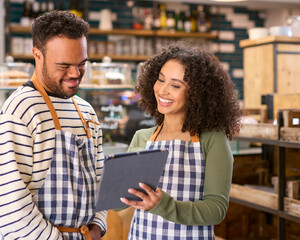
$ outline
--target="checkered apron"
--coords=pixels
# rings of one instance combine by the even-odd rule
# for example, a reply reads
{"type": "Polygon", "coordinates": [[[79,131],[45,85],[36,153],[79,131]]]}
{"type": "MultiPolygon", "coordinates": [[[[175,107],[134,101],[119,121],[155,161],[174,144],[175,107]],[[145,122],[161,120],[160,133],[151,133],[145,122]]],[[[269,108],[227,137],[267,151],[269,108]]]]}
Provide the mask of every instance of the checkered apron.
{"type": "MultiPolygon", "coordinates": [[[[180,140],[164,141],[148,141],[145,148],[148,149],[158,149],[167,148],[169,149],[169,153],[166,165],[158,184],[158,188],[162,189],[176,200],[181,201],[195,201],[202,200],[204,193],[205,161],[202,152],[200,142],[198,137],[194,137],[197,141],[188,142],[180,140]]],[[[133,240],[137,239],[158,240],[168,240],[172,239],[181,240],[185,239],[192,240],[214,240],[213,226],[195,226],[183,225],[168,221],[161,217],[142,210],[136,209],[134,213],[130,231],[128,239],[133,240]]]]}
{"type": "MultiPolygon", "coordinates": [[[[78,228],[89,223],[94,216],[95,202],[95,198],[97,189],[96,176],[96,169],[94,155],[94,144],[89,132],[87,132],[88,139],[80,139],[77,135],[61,130],[58,118],[55,111],[54,116],[52,115],[55,127],[55,147],[53,153],[53,157],[47,174],[43,184],[36,194],[33,196],[33,200],[46,219],[56,226],[78,228]]],[[[80,232],[62,232],[63,238],[70,240],[83,240],[84,238],[80,232]]],[[[73,99],[74,104],[82,120],[82,114],[75,100],[73,99]]],[[[50,111],[55,109],[49,98],[50,103],[46,101],[50,111]]]]}

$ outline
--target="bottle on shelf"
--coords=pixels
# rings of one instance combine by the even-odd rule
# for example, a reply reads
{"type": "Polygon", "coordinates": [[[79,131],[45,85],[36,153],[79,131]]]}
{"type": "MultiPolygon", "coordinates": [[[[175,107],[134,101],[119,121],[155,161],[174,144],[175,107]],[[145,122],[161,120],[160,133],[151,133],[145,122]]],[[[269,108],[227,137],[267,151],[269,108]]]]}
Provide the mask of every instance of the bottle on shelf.
{"type": "Polygon", "coordinates": [[[23,9],[22,16],[20,20],[20,24],[23,26],[30,26],[31,24],[31,11],[30,13],[31,4],[29,0],[25,0],[23,7],[23,9]]]}
{"type": "Polygon", "coordinates": [[[191,32],[191,22],[190,18],[189,11],[186,11],[185,15],[184,13],[184,31],[187,32],[191,32]]]}
{"type": "Polygon", "coordinates": [[[41,1],[40,10],[40,14],[45,14],[47,11],[47,2],[43,1],[42,3],[41,1]]]}
{"type": "Polygon", "coordinates": [[[34,5],[35,1],[33,0],[31,0],[30,3],[29,15],[30,17],[30,24],[31,26],[36,16],[35,15],[33,7],[34,9],[34,5]]]}
{"type": "Polygon", "coordinates": [[[175,19],[173,15],[174,14],[170,12],[167,14],[166,27],[168,31],[175,31],[175,19]]]}
{"type": "Polygon", "coordinates": [[[49,13],[50,12],[54,10],[55,8],[54,2],[50,1],[49,1],[47,5],[47,9],[49,13]]]}
{"type": "Polygon", "coordinates": [[[191,28],[191,32],[196,32],[196,22],[197,14],[197,10],[194,9],[192,12],[191,16],[190,17],[191,28]]]}
{"type": "Polygon", "coordinates": [[[149,9],[147,8],[145,8],[144,11],[144,29],[149,30],[151,30],[153,27],[153,17],[149,9]]]}
{"type": "Polygon", "coordinates": [[[182,15],[178,9],[176,9],[175,14],[175,31],[183,31],[183,20],[182,15]]]}
{"type": "Polygon", "coordinates": [[[154,8],[153,12],[154,10],[153,19],[153,23],[152,27],[155,31],[156,30],[160,29],[161,25],[160,20],[160,14],[158,9],[156,8],[154,8]]]}
{"type": "Polygon", "coordinates": [[[203,5],[199,5],[197,8],[198,13],[197,14],[196,23],[197,31],[200,32],[207,32],[207,25],[206,18],[204,10],[204,6],[203,5]]]}
{"type": "Polygon", "coordinates": [[[211,16],[209,6],[204,6],[204,11],[206,20],[207,30],[207,31],[211,31],[212,25],[211,16]]]}
{"type": "Polygon", "coordinates": [[[76,0],[71,0],[70,5],[70,12],[74,13],[77,16],[81,18],[83,17],[83,10],[82,12],[80,1],[76,0]]]}
{"type": "Polygon", "coordinates": [[[40,2],[35,1],[33,4],[33,8],[34,18],[37,18],[40,14],[40,2]]]}
{"type": "Polygon", "coordinates": [[[160,27],[162,30],[166,30],[167,28],[166,24],[167,20],[166,12],[165,7],[166,6],[162,4],[161,6],[160,4],[160,27]]]}

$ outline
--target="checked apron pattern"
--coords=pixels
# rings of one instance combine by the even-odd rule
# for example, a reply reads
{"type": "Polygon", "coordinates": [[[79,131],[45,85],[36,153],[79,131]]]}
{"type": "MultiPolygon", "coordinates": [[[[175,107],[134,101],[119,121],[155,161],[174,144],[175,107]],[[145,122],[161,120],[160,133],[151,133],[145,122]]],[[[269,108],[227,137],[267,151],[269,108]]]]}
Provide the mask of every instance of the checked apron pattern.
{"type": "MultiPolygon", "coordinates": [[[[96,189],[96,171],[93,158],[93,143],[91,139],[81,139],[75,135],[64,131],[56,130],[55,148],[53,154],[53,158],[44,183],[33,199],[39,209],[43,214],[45,218],[49,220],[53,225],[60,226],[78,228],[83,225],[87,225],[94,216],[94,212],[96,189]]],[[[84,239],[81,233],[76,233],[62,232],[64,239],[75,240],[79,240],[84,239]]]]}
{"type": "MultiPolygon", "coordinates": [[[[205,163],[202,153],[199,137],[197,142],[188,142],[180,140],[162,141],[148,141],[146,145],[145,149],[157,149],[168,148],[169,152],[168,159],[164,170],[159,182],[158,187],[162,189],[176,200],[181,201],[197,201],[203,199],[204,191],[205,163]]],[[[134,213],[128,240],[142,239],[153,240],[168,240],[172,239],[181,240],[214,240],[213,226],[193,226],[183,225],[168,221],[161,217],[142,210],[136,209],[134,213]]]]}
{"type": "MultiPolygon", "coordinates": [[[[94,147],[90,132],[87,130],[87,138],[81,140],[77,135],[61,130],[60,124],[53,105],[49,98],[46,102],[52,115],[55,127],[55,147],[53,153],[53,157],[47,174],[43,184],[36,194],[33,196],[33,200],[48,221],[53,225],[67,227],[78,228],[89,223],[93,218],[95,214],[95,198],[97,189],[96,176],[96,169],[94,155],[94,147]]],[[[63,238],[69,240],[84,240],[83,234],[77,232],[62,232],[63,238]]],[[[84,121],[82,114],[75,100],[73,99],[74,104],[80,117],[84,121]]],[[[40,91],[34,78],[35,85],[45,100],[45,93],[40,91]]],[[[87,122],[82,122],[86,127],[87,122]]]]}

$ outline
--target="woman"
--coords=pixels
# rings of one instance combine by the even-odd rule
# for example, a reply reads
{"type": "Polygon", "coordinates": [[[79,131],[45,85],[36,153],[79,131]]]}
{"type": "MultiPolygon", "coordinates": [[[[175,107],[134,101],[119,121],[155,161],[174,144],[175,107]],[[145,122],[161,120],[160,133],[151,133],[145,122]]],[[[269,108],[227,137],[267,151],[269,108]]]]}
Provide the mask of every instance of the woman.
{"type": "Polygon", "coordinates": [[[136,90],[141,96],[139,106],[156,119],[157,127],[136,131],[128,151],[136,151],[145,149],[168,148],[169,154],[167,162],[156,191],[141,182],[140,187],[145,190],[148,194],[129,188],[130,193],[140,197],[143,201],[130,201],[125,198],[121,198],[122,202],[135,208],[128,239],[214,239],[213,225],[220,223],[225,216],[228,206],[232,173],[233,157],[227,140],[239,131],[241,116],[234,85],[214,55],[186,42],[176,42],[164,48],[154,56],[145,62],[137,83],[136,90]]]}

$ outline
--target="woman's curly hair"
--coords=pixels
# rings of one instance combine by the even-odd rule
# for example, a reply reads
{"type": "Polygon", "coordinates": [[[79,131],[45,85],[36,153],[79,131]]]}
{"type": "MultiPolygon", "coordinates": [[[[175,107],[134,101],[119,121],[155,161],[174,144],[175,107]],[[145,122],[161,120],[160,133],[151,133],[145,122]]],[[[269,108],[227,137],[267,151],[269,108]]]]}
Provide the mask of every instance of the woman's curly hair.
{"type": "Polygon", "coordinates": [[[84,36],[87,37],[89,29],[89,24],[72,13],[68,11],[59,11],[55,10],[40,16],[36,18],[32,26],[32,30],[31,31],[33,39],[33,46],[38,48],[44,55],[46,52],[46,44],[51,38],[59,36],[59,37],[63,36],[67,37],[71,39],[78,39],[84,36]]]}
{"type": "Polygon", "coordinates": [[[227,138],[231,139],[240,130],[241,113],[238,102],[235,86],[227,73],[223,68],[218,59],[211,53],[200,49],[189,42],[183,41],[177,41],[163,48],[156,54],[144,63],[140,72],[135,90],[140,96],[139,106],[147,113],[156,119],[158,125],[162,124],[165,116],[157,111],[157,104],[153,89],[153,87],[158,78],[162,66],[170,59],[176,59],[185,67],[184,80],[188,84],[186,117],[182,128],[182,132],[189,131],[191,135],[200,134],[206,131],[221,130],[225,132],[227,138]]]}

